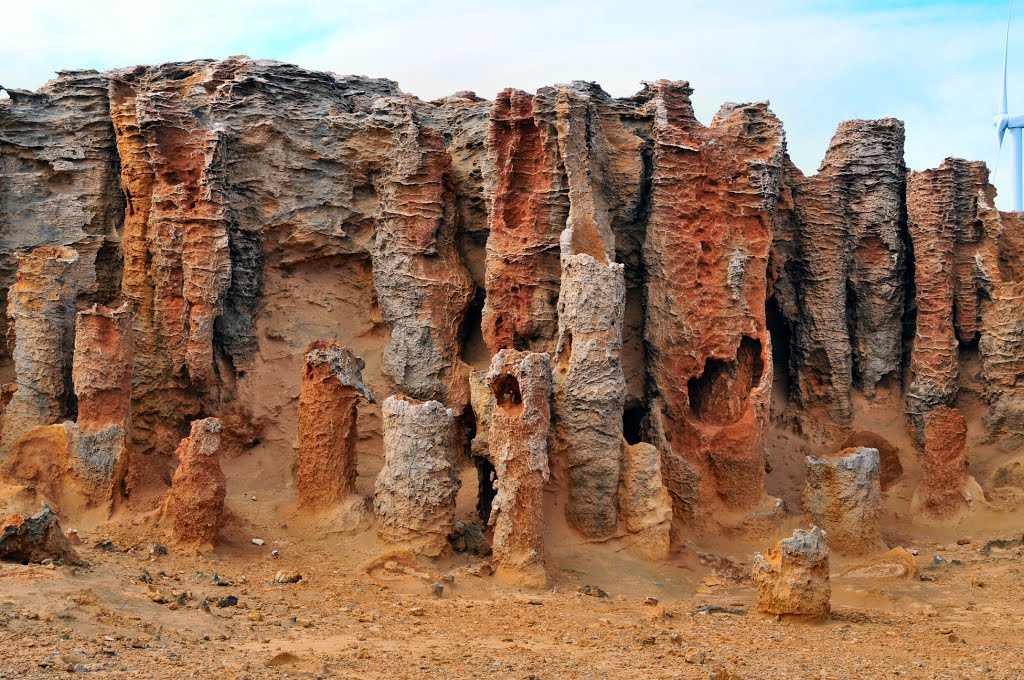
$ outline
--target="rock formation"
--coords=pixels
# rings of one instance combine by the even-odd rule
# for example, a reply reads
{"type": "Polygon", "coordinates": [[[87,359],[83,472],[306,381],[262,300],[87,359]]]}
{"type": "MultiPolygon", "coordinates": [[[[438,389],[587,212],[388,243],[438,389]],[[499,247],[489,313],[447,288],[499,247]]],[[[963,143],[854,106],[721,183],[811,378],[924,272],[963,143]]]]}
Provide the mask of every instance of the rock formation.
{"type": "Polygon", "coordinates": [[[48,506],[44,503],[37,513],[27,518],[21,515],[13,515],[6,518],[0,526],[0,559],[37,563],[49,560],[71,565],[75,565],[83,563],[62,530],[58,518],[48,506]]]}
{"type": "Polygon", "coordinates": [[[924,450],[922,460],[922,479],[911,500],[911,509],[917,519],[929,524],[943,524],[956,523],[982,499],[981,490],[977,483],[968,473],[968,461],[966,448],[967,434],[967,422],[959,410],[947,407],[938,407],[925,414],[924,439],[924,450]]]}
{"type": "Polygon", "coordinates": [[[169,518],[174,538],[180,543],[213,546],[217,545],[219,532],[223,521],[224,501],[226,493],[226,479],[219,463],[219,451],[221,432],[221,422],[215,418],[206,418],[192,422],[190,435],[181,442],[175,453],[179,463],[172,479],[170,490],[165,501],[164,514],[169,518]]]}
{"type": "Polygon", "coordinates": [[[5,456],[21,435],[36,426],[55,424],[71,415],[73,395],[71,379],[79,257],[74,250],[64,247],[40,247],[24,255],[19,255],[17,280],[8,293],[8,318],[14,334],[13,356],[17,388],[5,409],[0,446],[0,456],[5,456]]]}
{"type": "Polygon", "coordinates": [[[131,393],[133,356],[132,312],[125,305],[115,310],[95,304],[91,309],[80,312],[77,316],[72,376],[78,407],[77,423],[79,432],[76,454],[77,464],[80,474],[92,482],[101,498],[110,504],[125,474],[127,462],[127,440],[131,419],[131,393]]]}
{"type": "Polygon", "coordinates": [[[829,549],[826,544],[824,533],[815,525],[808,531],[796,530],[791,538],[782,540],[765,554],[755,553],[753,563],[753,578],[757,591],[757,611],[772,615],[817,620],[827,617],[830,611],[829,549]]]}
{"type": "Polygon", "coordinates": [[[497,475],[497,490],[490,521],[495,526],[492,546],[497,577],[505,581],[531,587],[541,587],[548,581],[544,566],[544,541],[543,490],[549,475],[548,451],[551,422],[550,403],[552,395],[552,379],[549,355],[505,349],[497,352],[485,380],[495,396],[495,406],[491,420],[489,447],[497,475]]]}
{"type": "Polygon", "coordinates": [[[662,480],[660,454],[654,446],[643,442],[624,446],[620,493],[620,517],[626,529],[631,535],[626,539],[629,552],[640,558],[655,561],[668,559],[670,552],[670,533],[672,518],[671,498],[662,480]]]}
{"type": "Polygon", "coordinates": [[[843,449],[829,458],[807,457],[805,489],[803,495],[803,511],[808,522],[823,528],[830,550],[842,554],[868,554],[886,549],[881,537],[879,520],[882,499],[879,477],[879,453],[875,448],[843,449]]]}
{"type": "Polygon", "coordinates": [[[839,447],[840,450],[855,448],[871,448],[877,450],[879,455],[879,480],[881,489],[884,493],[902,479],[903,473],[903,468],[900,461],[897,448],[882,436],[870,431],[863,430],[852,433],[839,447]]]}
{"type": "Polygon", "coordinates": [[[350,350],[331,340],[320,340],[310,343],[305,352],[296,447],[296,479],[300,505],[308,507],[328,507],[340,501],[353,492],[356,478],[356,433],[357,405],[361,397],[373,403],[373,397],[362,381],[362,371],[366,364],[350,350]]]}
{"type": "Polygon", "coordinates": [[[435,557],[444,550],[455,520],[455,502],[460,484],[456,466],[455,441],[455,422],[453,412],[436,401],[419,402],[398,396],[387,397],[383,405],[384,445],[384,465],[376,479],[374,501],[378,537],[388,542],[407,544],[419,553],[435,557]]]}
{"type": "Polygon", "coordinates": [[[884,553],[875,556],[867,560],[845,566],[839,574],[846,578],[869,579],[916,579],[918,574],[917,564],[914,555],[902,547],[896,547],[884,553]]]}
{"type": "Polygon", "coordinates": [[[765,464],[761,441],[772,381],[770,340],[765,325],[766,270],[783,163],[784,139],[781,125],[765,104],[725,105],[707,129],[696,120],[689,97],[692,91],[686,83],[658,81],[639,95],[653,119],[654,162],[650,214],[643,251],[647,275],[647,315],[645,337],[650,351],[649,372],[658,395],[650,410],[651,425],[665,462],[663,469],[673,500],[675,518],[695,527],[729,520],[715,510],[744,514],[764,501],[765,464]]]}

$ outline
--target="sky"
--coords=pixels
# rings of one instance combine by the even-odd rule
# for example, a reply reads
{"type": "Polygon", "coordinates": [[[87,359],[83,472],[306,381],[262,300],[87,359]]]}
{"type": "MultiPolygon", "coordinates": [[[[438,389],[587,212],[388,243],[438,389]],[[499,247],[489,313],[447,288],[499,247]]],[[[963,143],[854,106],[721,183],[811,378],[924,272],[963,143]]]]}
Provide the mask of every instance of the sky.
{"type": "MultiPolygon", "coordinates": [[[[577,0],[436,1],[426,0],[220,0],[0,0],[0,86],[36,89],[62,69],[93,68],[102,70],[132,65],[246,54],[344,74],[357,74],[395,79],[403,90],[428,100],[465,89],[490,99],[507,86],[532,91],[543,85],[579,80],[597,81],[613,96],[629,96],[641,88],[641,81],[664,78],[690,81],[697,116],[707,124],[723,102],[768,101],[785,126],[790,156],[805,173],[814,173],[840,120],[896,116],[906,122],[906,160],[912,170],[937,166],[947,155],[994,162],[996,147],[992,118],[997,108],[1007,5],[1005,1],[760,0],[589,1],[577,0]]],[[[1009,86],[1010,114],[1024,112],[1024,2],[1018,2],[1010,35],[1009,86]]],[[[995,179],[998,206],[1009,209],[1009,143],[995,179]]]]}

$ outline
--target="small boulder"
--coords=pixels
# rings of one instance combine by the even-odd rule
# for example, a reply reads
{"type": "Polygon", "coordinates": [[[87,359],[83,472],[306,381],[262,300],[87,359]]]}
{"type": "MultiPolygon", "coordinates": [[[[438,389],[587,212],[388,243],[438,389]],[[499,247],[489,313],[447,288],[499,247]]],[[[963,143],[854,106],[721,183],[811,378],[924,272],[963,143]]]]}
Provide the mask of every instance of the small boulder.
{"type": "Polygon", "coordinates": [[[761,612],[774,615],[816,620],[826,618],[830,611],[829,550],[825,542],[824,532],[815,525],[809,531],[797,530],[791,538],[780,541],[776,547],[767,551],[765,555],[758,553],[754,555],[752,576],[758,592],[757,610],[761,612]]]}
{"type": "Polygon", "coordinates": [[[48,560],[75,565],[83,563],[60,526],[59,520],[47,504],[43,503],[39,511],[29,518],[17,514],[7,517],[0,528],[0,559],[22,562],[38,563],[48,560]]]}

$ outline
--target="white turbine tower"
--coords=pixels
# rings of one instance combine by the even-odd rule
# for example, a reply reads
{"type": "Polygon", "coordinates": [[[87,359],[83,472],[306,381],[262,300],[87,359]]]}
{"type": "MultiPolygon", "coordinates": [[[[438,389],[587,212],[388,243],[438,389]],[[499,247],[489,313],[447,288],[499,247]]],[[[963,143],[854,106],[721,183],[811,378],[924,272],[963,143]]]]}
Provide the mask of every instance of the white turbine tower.
{"type": "Polygon", "coordinates": [[[1008,40],[1012,10],[1012,0],[1010,0],[1005,37],[1001,89],[998,114],[994,118],[997,136],[997,150],[995,168],[998,168],[999,154],[1005,132],[1009,130],[1013,138],[1013,160],[1012,195],[1013,211],[1024,211],[1022,188],[1024,184],[1024,175],[1022,173],[1022,130],[1024,126],[1024,115],[1018,114],[1012,116],[1008,115],[1007,92],[1007,64],[1008,40]]]}

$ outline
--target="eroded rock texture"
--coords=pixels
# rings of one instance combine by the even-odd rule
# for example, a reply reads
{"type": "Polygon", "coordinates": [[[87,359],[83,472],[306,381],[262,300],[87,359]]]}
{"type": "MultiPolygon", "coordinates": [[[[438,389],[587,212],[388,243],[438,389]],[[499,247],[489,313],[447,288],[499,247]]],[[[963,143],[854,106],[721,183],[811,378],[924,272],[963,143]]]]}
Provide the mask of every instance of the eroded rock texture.
{"type": "Polygon", "coordinates": [[[672,519],[671,497],[662,479],[660,454],[654,446],[642,442],[624,446],[623,453],[620,495],[621,520],[631,535],[627,540],[629,552],[643,559],[655,561],[668,559],[670,552],[670,534],[672,519]]]}
{"type": "Polygon", "coordinates": [[[967,434],[967,422],[959,410],[947,407],[936,407],[925,416],[924,437],[924,449],[922,461],[922,479],[911,500],[911,508],[919,520],[933,524],[956,523],[974,508],[975,502],[981,500],[978,484],[968,473],[969,464],[966,450],[967,434]]]}
{"type": "Polygon", "coordinates": [[[20,436],[34,427],[58,423],[72,414],[74,394],[71,381],[79,257],[71,248],[45,246],[19,256],[17,281],[9,291],[7,315],[14,334],[14,348],[13,355],[17,387],[4,412],[3,428],[0,437],[0,456],[5,456],[20,436]]]}
{"type": "Polygon", "coordinates": [[[851,434],[840,446],[840,450],[852,448],[869,448],[877,450],[879,455],[879,479],[881,491],[885,492],[901,480],[903,475],[903,469],[898,450],[893,444],[879,434],[869,431],[858,431],[851,434]]]}
{"type": "Polygon", "coordinates": [[[828,616],[830,610],[829,551],[824,534],[818,527],[813,526],[808,531],[796,530],[791,538],[782,540],[765,554],[755,553],[753,563],[753,578],[758,594],[757,609],[764,613],[781,616],[811,619],[820,619],[828,616]]]}
{"type": "Polygon", "coordinates": [[[58,518],[45,502],[37,513],[27,518],[21,515],[13,515],[6,518],[0,526],[0,558],[13,561],[38,563],[47,560],[52,560],[71,565],[83,563],[63,532],[58,518]]]}
{"type": "Polygon", "coordinates": [[[770,343],[765,324],[766,269],[780,184],[784,150],[782,126],[765,104],[724,105],[708,128],[695,119],[689,97],[692,91],[686,83],[659,81],[640,93],[653,119],[654,163],[650,215],[643,252],[648,277],[646,339],[649,349],[649,372],[657,394],[649,416],[665,461],[663,470],[672,496],[676,518],[694,526],[727,519],[714,511],[748,512],[763,502],[765,465],[761,442],[772,381],[770,343]]]}
{"type": "Polygon", "coordinates": [[[544,567],[544,540],[543,489],[549,474],[549,442],[551,423],[552,376],[549,355],[505,349],[497,352],[485,380],[495,396],[495,405],[491,420],[489,446],[497,475],[497,494],[494,499],[490,522],[494,525],[493,552],[497,576],[505,581],[533,587],[544,586],[548,580],[544,567]]]}
{"type": "Polygon", "coordinates": [[[881,495],[879,453],[875,448],[844,449],[829,458],[807,457],[805,489],[803,495],[803,509],[809,523],[823,528],[830,549],[841,554],[868,554],[885,549],[879,522],[882,499],[881,495]]]}
{"type": "Polygon", "coordinates": [[[383,405],[384,443],[384,465],[376,480],[374,502],[378,536],[387,542],[406,544],[423,554],[437,557],[445,548],[454,523],[456,497],[460,484],[456,466],[454,413],[437,401],[418,402],[397,396],[387,397],[383,405]]]}
{"type": "Polygon", "coordinates": [[[190,435],[182,440],[175,453],[179,461],[165,502],[164,513],[169,518],[174,538],[181,543],[203,545],[216,545],[223,519],[226,479],[219,462],[219,450],[222,425],[217,418],[206,418],[192,422],[190,435]]]}
{"type": "Polygon", "coordinates": [[[361,381],[365,362],[350,350],[331,340],[319,340],[311,343],[306,349],[299,408],[298,434],[296,444],[296,478],[300,505],[308,507],[328,507],[340,501],[353,492],[357,473],[356,463],[357,407],[361,397],[373,403],[373,396],[361,381]]]}
{"type": "Polygon", "coordinates": [[[832,423],[845,426],[852,419],[851,388],[855,386],[870,397],[885,376],[899,377],[902,358],[902,338],[905,295],[905,168],[903,160],[904,125],[895,119],[842,122],[832,140],[818,173],[804,179],[795,168],[788,168],[786,181],[792,193],[792,215],[778,226],[786,233],[776,254],[779,270],[792,279],[776,285],[781,312],[792,321],[792,375],[795,397],[809,429],[828,429],[832,423]]]}

